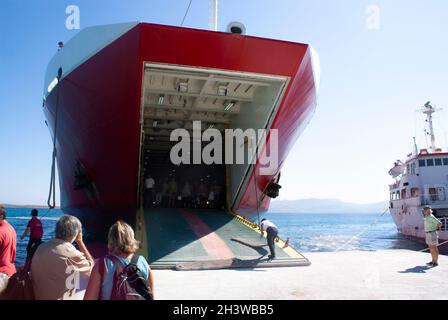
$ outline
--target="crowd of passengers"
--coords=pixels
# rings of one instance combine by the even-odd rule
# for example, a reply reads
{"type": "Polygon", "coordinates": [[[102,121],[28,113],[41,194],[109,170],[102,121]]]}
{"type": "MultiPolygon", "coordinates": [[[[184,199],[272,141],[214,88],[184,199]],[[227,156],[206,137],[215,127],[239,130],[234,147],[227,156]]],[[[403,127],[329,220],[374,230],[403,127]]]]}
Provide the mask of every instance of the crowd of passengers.
{"type": "Polygon", "coordinates": [[[149,173],[144,182],[145,187],[144,202],[146,207],[154,206],[168,208],[209,208],[222,209],[225,201],[224,194],[222,186],[218,183],[218,179],[214,179],[212,176],[199,177],[193,182],[178,179],[174,176],[167,178],[156,179],[149,173]]]}
{"type": "MultiPolygon", "coordinates": [[[[22,270],[28,272],[35,300],[57,300],[74,299],[97,300],[108,300],[113,298],[115,287],[116,269],[121,270],[131,263],[134,264],[154,294],[154,284],[152,272],[145,258],[135,254],[139,248],[139,243],[135,238],[133,228],[123,221],[118,221],[111,226],[108,233],[107,244],[108,254],[100,259],[94,260],[83,240],[82,226],[79,219],[70,215],[64,215],[56,222],[54,238],[46,242],[42,242],[43,231],[42,224],[38,217],[38,213],[35,209],[31,212],[32,217],[21,237],[22,240],[29,235],[26,262],[22,270]],[[88,281],[84,296],[79,295],[80,290],[77,285],[79,279],[84,279],[88,281]]],[[[12,225],[8,223],[6,209],[0,205],[0,299],[4,298],[9,288],[8,284],[17,271],[15,264],[17,240],[16,232],[12,225]]]]}

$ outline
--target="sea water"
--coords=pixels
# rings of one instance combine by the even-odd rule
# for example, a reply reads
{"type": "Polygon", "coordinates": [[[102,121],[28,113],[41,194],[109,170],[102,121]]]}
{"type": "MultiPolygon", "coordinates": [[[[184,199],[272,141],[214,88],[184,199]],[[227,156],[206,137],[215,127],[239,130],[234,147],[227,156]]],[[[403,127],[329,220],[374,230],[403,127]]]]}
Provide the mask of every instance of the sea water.
{"type": "MultiPolygon", "coordinates": [[[[271,220],[278,226],[280,237],[284,239],[289,238],[292,246],[302,252],[325,252],[353,250],[406,249],[420,250],[426,247],[423,243],[407,239],[398,233],[396,227],[389,214],[382,215],[376,214],[309,214],[287,213],[268,213],[262,216],[271,220]]],[[[20,265],[24,263],[28,238],[21,242],[20,238],[30,218],[31,208],[7,208],[7,219],[15,229],[17,233],[17,251],[16,264],[20,265]]],[[[53,237],[56,222],[63,214],[61,210],[38,209],[40,218],[43,224],[44,232],[43,240],[45,241],[53,237]]]]}
{"type": "MultiPolygon", "coordinates": [[[[17,235],[16,265],[23,265],[25,261],[26,255],[26,247],[28,243],[29,235],[22,241],[20,238],[27,226],[28,222],[31,218],[31,212],[32,208],[6,208],[7,214],[7,221],[15,228],[17,235]]],[[[54,233],[55,225],[57,221],[63,214],[61,210],[55,209],[51,210],[47,209],[37,209],[39,213],[39,218],[41,219],[43,226],[43,241],[46,241],[54,237],[54,233]]]]}
{"type": "Polygon", "coordinates": [[[283,239],[290,238],[290,244],[301,252],[328,252],[354,250],[406,249],[415,250],[420,250],[427,247],[423,243],[415,240],[409,239],[399,233],[389,213],[383,214],[320,214],[286,213],[268,213],[263,216],[276,224],[279,230],[279,236],[283,239]]]}

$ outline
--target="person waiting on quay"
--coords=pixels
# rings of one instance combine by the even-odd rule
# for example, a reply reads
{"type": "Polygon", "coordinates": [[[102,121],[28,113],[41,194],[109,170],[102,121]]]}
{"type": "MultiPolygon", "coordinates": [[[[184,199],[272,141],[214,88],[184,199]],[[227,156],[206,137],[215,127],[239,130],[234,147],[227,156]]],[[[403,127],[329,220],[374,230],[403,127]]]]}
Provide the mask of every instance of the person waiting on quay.
{"type": "Polygon", "coordinates": [[[266,219],[262,219],[260,224],[261,236],[265,235],[264,234],[265,230],[267,234],[267,243],[269,247],[270,251],[269,259],[275,259],[276,255],[275,254],[275,245],[274,241],[278,236],[278,230],[275,224],[270,221],[266,219]]]}
{"type": "Polygon", "coordinates": [[[146,260],[143,256],[137,256],[136,253],[139,248],[139,242],[135,239],[132,227],[123,221],[118,221],[110,227],[108,235],[108,248],[109,254],[97,262],[94,267],[84,296],[84,300],[108,300],[112,299],[112,295],[114,284],[114,275],[118,264],[125,266],[129,265],[131,262],[136,264],[137,267],[149,283],[153,296],[154,294],[154,284],[152,272],[146,260]],[[131,261],[136,260],[135,263],[131,261]]]}
{"type": "Polygon", "coordinates": [[[72,299],[75,297],[78,281],[80,276],[89,277],[94,263],[93,259],[86,247],[83,241],[82,226],[78,218],[68,215],[64,215],[57,221],[55,229],[55,238],[41,244],[37,249],[33,257],[31,267],[31,277],[36,300],[59,300],[72,299]],[[76,242],[79,250],[73,246],[72,242],[76,242]]]}
{"type": "Polygon", "coordinates": [[[438,240],[438,233],[437,231],[442,225],[441,221],[434,216],[431,206],[424,206],[423,210],[424,218],[425,239],[430,251],[432,257],[432,261],[426,264],[434,267],[438,265],[438,257],[439,253],[438,248],[439,243],[438,240]]]}
{"type": "Polygon", "coordinates": [[[7,222],[6,217],[6,211],[4,207],[0,205],[0,297],[8,285],[9,279],[12,276],[16,273],[16,269],[14,264],[16,255],[16,233],[13,227],[7,222]]]}
{"type": "Polygon", "coordinates": [[[38,210],[34,208],[31,212],[32,217],[29,221],[26,228],[21,237],[22,242],[29,233],[30,235],[29,240],[26,249],[27,254],[26,259],[26,269],[27,269],[33,254],[36,250],[38,246],[42,243],[43,232],[43,228],[42,223],[40,219],[38,219],[38,210]]]}

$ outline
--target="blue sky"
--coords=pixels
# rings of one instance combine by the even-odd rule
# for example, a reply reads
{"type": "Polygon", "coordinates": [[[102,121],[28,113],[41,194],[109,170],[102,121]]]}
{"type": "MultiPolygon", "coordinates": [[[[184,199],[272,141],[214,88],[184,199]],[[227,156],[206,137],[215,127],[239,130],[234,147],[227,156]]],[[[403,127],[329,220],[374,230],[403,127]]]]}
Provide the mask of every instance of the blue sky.
{"type": "MultiPolygon", "coordinates": [[[[219,30],[224,30],[228,22],[235,20],[244,22],[250,35],[311,43],[320,55],[322,73],[318,108],[309,126],[294,147],[283,169],[281,199],[314,198],[334,198],[356,202],[369,202],[387,200],[390,179],[387,173],[394,160],[402,158],[412,150],[412,137],[416,136],[420,146],[426,144],[422,133],[423,119],[415,110],[429,99],[441,107],[448,108],[448,37],[448,2],[443,0],[422,1],[416,0],[281,0],[274,1],[247,0],[221,0],[219,4],[219,30]],[[365,26],[371,14],[366,11],[369,4],[379,8],[379,29],[372,30],[365,26]]],[[[81,15],[81,27],[129,21],[142,21],[173,25],[179,25],[183,17],[189,0],[92,0],[0,0],[0,148],[0,202],[23,204],[44,204],[47,198],[51,157],[51,142],[41,109],[44,72],[47,64],[56,50],[58,40],[68,41],[78,31],[65,29],[67,5],[78,5],[81,15]]],[[[188,27],[208,29],[209,0],[193,0],[189,13],[184,24],[188,27]]],[[[439,145],[447,147],[448,111],[444,110],[437,115],[435,124],[439,145]]]]}

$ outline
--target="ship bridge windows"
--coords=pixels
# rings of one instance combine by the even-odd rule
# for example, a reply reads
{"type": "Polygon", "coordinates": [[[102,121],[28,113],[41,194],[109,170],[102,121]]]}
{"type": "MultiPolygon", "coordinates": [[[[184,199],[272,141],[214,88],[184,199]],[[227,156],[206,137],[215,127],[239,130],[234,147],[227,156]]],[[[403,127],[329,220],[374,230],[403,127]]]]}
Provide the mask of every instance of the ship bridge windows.
{"type": "Polygon", "coordinates": [[[444,166],[448,166],[448,158],[431,158],[429,159],[420,159],[418,163],[419,163],[419,167],[425,167],[444,166]]]}
{"type": "Polygon", "coordinates": [[[419,162],[419,167],[425,167],[426,165],[426,160],[422,159],[420,159],[419,162]]]}

